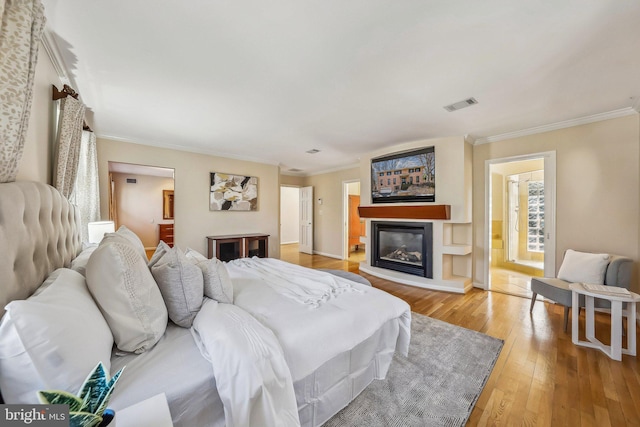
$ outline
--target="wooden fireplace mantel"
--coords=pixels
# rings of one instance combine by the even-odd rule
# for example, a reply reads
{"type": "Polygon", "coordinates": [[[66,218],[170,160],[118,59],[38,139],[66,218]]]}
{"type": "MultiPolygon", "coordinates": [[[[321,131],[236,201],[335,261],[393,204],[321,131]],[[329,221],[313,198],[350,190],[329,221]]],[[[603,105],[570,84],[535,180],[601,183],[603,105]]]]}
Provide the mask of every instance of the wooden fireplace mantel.
{"type": "Polygon", "coordinates": [[[378,218],[401,219],[424,219],[449,220],[451,216],[450,213],[451,209],[451,205],[420,205],[418,206],[362,206],[358,207],[359,216],[363,218],[378,218]]]}

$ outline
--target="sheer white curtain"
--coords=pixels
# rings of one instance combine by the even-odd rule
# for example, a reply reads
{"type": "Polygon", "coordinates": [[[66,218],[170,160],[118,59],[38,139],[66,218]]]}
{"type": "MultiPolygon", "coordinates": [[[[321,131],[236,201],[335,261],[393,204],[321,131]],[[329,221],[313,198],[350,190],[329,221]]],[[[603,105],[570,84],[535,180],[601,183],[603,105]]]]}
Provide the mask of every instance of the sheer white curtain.
{"type": "Polygon", "coordinates": [[[0,182],[8,182],[15,181],[18,169],[18,164],[22,156],[31,107],[34,79],[39,43],[45,25],[44,8],[39,0],[4,1],[0,2],[0,182]]]}
{"type": "Polygon", "coordinates": [[[81,228],[83,241],[88,241],[88,222],[100,221],[100,209],[99,186],[96,138],[93,132],[87,131],[82,131],[77,171],[75,183],[72,195],[70,199],[79,209],[82,226],[81,228]]]}
{"type": "Polygon", "coordinates": [[[54,169],[54,186],[67,198],[71,197],[76,180],[83,128],[85,107],[82,102],[70,96],[68,96],[60,101],[60,113],[58,123],[58,130],[54,169]]]}

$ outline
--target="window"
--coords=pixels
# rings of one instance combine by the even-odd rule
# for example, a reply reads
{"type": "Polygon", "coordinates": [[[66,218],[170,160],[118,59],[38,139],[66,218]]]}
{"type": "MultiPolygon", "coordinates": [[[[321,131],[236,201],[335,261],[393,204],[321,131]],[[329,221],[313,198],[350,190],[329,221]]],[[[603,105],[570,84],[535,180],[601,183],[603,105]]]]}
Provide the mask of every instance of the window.
{"type": "Polygon", "coordinates": [[[388,177],[389,176],[391,175],[391,171],[387,171],[386,173],[388,177]]]}
{"type": "Polygon", "coordinates": [[[528,211],[527,250],[534,252],[544,252],[544,181],[530,181],[528,184],[528,211]]]}
{"type": "Polygon", "coordinates": [[[383,181],[381,178],[380,182],[380,186],[383,186],[383,181]]]}
{"type": "Polygon", "coordinates": [[[379,175],[379,176],[383,177],[381,176],[384,176],[384,172],[380,172],[379,175]]]}
{"type": "Polygon", "coordinates": [[[396,183],[396,179],[394,176],[393,181],[394,186],[396,183]]]}
{"type": "Polygon", "coordinates": [[[418,184],[420,181],[420,176],[416,176],[415,179],[416,184],[418,184]]]}
{"type": "Polygon", "coordinates": [[[391,184],[391,180],[389,179],[387,179],[387,185],[390,185],[391,184]]]}

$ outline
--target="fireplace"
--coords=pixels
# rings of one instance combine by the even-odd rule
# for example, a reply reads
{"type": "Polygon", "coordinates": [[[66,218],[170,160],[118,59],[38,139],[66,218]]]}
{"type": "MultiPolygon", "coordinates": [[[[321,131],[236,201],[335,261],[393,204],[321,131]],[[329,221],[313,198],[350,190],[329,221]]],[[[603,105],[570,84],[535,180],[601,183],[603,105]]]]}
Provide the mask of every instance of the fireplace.
{"type": "Polygon", "coordinates": [[[382,222],[372,221],[372,240],[371,265],[376,267],[394,270],[427,278],[433,278],[433,224],[429,222],[382,222]]]}

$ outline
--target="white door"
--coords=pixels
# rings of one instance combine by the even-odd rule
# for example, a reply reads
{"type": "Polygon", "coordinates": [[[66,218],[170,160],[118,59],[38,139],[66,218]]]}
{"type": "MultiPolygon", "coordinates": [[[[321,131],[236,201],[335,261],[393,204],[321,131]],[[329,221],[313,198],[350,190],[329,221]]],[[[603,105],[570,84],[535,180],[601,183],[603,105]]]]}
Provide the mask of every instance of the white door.
{"type": "Polygon", "coordinates": [[[313,254],[313,187],[302,187],[300,190],[300,222],[299,245],[299,251],[304,253],[313,254]]]}

